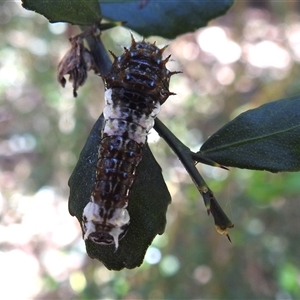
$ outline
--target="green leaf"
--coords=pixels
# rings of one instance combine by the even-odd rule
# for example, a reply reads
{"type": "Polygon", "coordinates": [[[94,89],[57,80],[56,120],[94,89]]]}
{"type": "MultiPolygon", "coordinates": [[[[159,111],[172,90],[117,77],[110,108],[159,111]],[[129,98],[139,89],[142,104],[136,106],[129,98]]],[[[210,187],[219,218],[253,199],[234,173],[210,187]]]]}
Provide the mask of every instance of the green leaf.
{"type": "Polygon", "coordinates": [[[72,24],[81,25],[92,25],[95,23],[100,23],[102,17],[100,7],[98,0],[22,0],[22,6],[28,10],[32,10],[46,17],[51,23],[60,22],[67,22],[72,24]]]}
{"type": "MultiPolygon", "coordinates": [[[[143,159],[137,169],[136,178],[130,197],[128,208],[130,219],[130,223],[128,231],[126,235],[120,242],[119,249],[115,252],[115,245],[108,246],[95,244],[89,240],[86,241],[86,247],[88,255],[101,261],[108,269],[119,270],[126,268],[134,268],[140,265],[143,261],[144,256],[147,249],[156,235],[164,232],[166,221],[166,214],[167,208],[171,201],[171,198],[162,176],[161,169],[155,160],[146,143],[144,151],[143,159]]],[[[70,190],[69,205],[70,214],[76,216],[81,225],[81,222],[83,209],[89,200],[95,183],[95,167],[97,160],[98,148],[101,138],[100,134],[102,126],[103,118],[102,115],[94,126],[82,151],[78,162],[69,181],[70,190]]]]}
{"type": "Polygon", "coordinates": [[[201,147],[200,152],[204,157],[212,160],[222,165],[241,168],[260,170],[267,170],[272,172],[285,171],[300,171],[300,96],[289,98],[269,103],[243,113],[223,127],[209,138],[201,147]]]}
{"type": "Polygon", "coordinates": [[[174,38],[181,34],[192,31],[204,26],[212,19],[226,13],[226,12],[233,4],[233,0],[219,0],[215,1],[199,0],[167,0],[161,1],[155,0],[137,1],[102,1],[100,0],[103,17],[110,20],[117,20],[126,21],[125,26],[137,32],[145,37],[153,35],[158,35],[167,38],[174,38]]]}
{"type": "Polygon", "coordinates": [[[114,21],[125,21],[127,27],[146,37],[152,35],[158,35],[167,38],[174,38],[181,34],[195,30],[206,25],[212,19],[224,14],[233,4],[233,0],[219,0],[215,1],[199,0],[166,0],[162,1],[154,0],[117,1],[87,0],[23,0],[23,7],[43,15],[51,22],[66,22],[79,25],[91,25],[101,20],[100,4],[102,12],[104,18],[114,21]]]}

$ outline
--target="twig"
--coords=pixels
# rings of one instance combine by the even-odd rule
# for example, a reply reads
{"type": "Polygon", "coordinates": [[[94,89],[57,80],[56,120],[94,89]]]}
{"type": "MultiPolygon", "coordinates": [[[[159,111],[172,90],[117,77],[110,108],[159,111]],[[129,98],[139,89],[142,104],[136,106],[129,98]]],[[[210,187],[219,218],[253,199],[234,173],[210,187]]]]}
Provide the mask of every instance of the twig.
{"type": "Polygon", "coordinates": [[[234,226],[233,224],[226,215],[218,203],[212,192],[207,185],[195,166],[195,161],[192,159],[195,153],[191,152],[189,148],[182,143],[157,117],[154,128],[159,134],[163,138],[178,157],[184,166],[203,198],[208,214],[212,213],[217,231],[221,234],[226,234],[226,235],[230,242],[231,240],[228,233],[227,228],[231,228],[234,226]]]}

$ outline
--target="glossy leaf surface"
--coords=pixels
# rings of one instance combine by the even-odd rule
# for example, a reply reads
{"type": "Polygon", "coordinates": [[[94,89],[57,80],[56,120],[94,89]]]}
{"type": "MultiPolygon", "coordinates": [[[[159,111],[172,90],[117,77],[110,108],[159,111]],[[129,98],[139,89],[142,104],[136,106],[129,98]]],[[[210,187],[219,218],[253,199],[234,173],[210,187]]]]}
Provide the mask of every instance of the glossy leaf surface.
{"type": "MultiPolygon", "coordinates": [[[[166,214],[167,208],[171,201],[171,198],[162,176],[161,169],[155,160],[147,144],[145,147],[142,161],[138,167],[136,175],[136,179],[130,197],[128,209],[130,216],[130,223],[128,231],[126,235],[120,242],[119,249],[115,252],[115,246],[98,245],[88,240],[86,242],[86,247],[88,255],[101,261],[108,269],[119,270],[126,268],[134,268],[140,265],[143,261],[144,256],[147,249],[156,235],[163,233],[166,223],[166,214]]],[[[81,225],[81,222],[83,209],[89,200],[95,183],[95,176],[98,148],[101,137],[100,134],[103,120],[102,115],[94,126],[81,154],[78,162],[69,181],[70,190],[69,207],[70,214],[76,216],[81,225]]]]}
{"type": "Polygon", "coordinates": [[[23,7],[29,10],[32,10],[46,17],[49,21],[53,23],[58,22],[67,22],[72,24],[81,25],[91,25],[101,21],[101,12],[99,2],[98,0],[79,0],[81,1],[73,0],[23,0],[22,3],[23,7]]]}
{"type": "Polygon", "coordinates": [[[200,152],[205,157],[225,166],[242,168],[260,170],[267,170],[272,172],[287,171],[300,171],[300,96],[289,98],[269,103],[243,113],[223,127],[209,138],[201,147],[200,152]]]}

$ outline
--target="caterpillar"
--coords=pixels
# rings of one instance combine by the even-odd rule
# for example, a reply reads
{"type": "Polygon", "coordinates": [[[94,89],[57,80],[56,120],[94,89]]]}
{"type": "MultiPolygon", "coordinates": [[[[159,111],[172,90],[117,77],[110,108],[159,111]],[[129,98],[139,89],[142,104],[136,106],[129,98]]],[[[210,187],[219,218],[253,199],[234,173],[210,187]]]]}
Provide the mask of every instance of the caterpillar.
{"type": "Polygon", "coordinates": [[[118,57],[111,52],[114,59],[111,69],[107,75],[103,76],[105,84],[105,106],[103,111],[104,123],[102,130],[102,138],[99,146],[96,170],[96,183],[88,203],[83,210],[82,223],[84,241],[88,239],[97,244],[110,245],[114,244],[117,251],[121,239],[125,236],[129,226],[130,218],[127,208],[132,187],[134,183],[136,170],[143,156],[143,147],[146,142],[148,133],[154,125],[155,119],[160,110],[160,106],[166,101],[169,96],[175,94],[169,91],[169,85],[170,77],[179,72],[172,72],[165,68],[170,56],[162,60],[163,52],[167,47],[159,48],[153,43],[149,43],[144,40],[138,42],[132,37],[130,49],[124,48],[124,53],[118,57]]]}

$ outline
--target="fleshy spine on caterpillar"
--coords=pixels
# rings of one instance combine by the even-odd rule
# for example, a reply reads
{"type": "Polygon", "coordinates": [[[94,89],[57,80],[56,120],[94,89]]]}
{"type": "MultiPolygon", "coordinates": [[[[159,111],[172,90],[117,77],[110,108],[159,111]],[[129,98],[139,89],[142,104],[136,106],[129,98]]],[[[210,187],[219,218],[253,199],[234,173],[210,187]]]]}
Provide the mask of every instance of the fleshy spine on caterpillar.
{"type": "Polygon", "coordinates": [[[172,72],[165,68],[170,56],[163,60],[162,55],[167,46],[160,49],[153,43],[147,43],[144,39],[140,42],[136,42],[131,34],[132,39],[130,49],[124,48],[125,52],[119,57],[111,52],[114,59],[110,72],[103,77],[106,89],[105,94],[106,105],[103,112],[105,120],[102,132],[102,137],[99,147],[96,169],[96,183],[90,199],[83,212],[82,224],[84,241],[88,239],[97,244],[108,245],[115,244],[115,250],[119,248],[119,242],[126,234],[130,221],[130,217],[127,208],[130,194],[135,178],[136,169],[142,158],[142,151],[147,139],[147,134],[154,125],[154,121],[160,109],[160,105],[164,103],[169,96],[174,94],[169,91],[170,76],[181,72],[172,72]]]}

